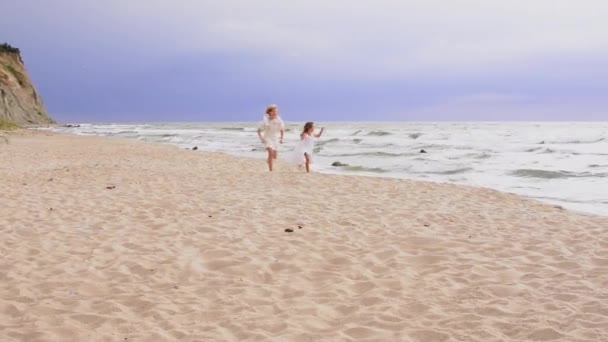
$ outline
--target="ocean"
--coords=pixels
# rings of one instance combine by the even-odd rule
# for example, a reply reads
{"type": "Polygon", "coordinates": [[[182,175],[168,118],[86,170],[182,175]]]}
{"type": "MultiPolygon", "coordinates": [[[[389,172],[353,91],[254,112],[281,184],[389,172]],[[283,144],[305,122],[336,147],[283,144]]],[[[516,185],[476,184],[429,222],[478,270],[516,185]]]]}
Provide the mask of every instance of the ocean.
{"type": "MultiPolygon", "coordinates": [[[[317,172],[412,179],[462,184],[490,188],[518,194],[575,210],[608,216],[608,122],[518,123],[447,122],[433,123],[342,123],[317,123],[316,128],[325,127],[324,135],[315,143],[314,168],[317,172]],[[338,162],[341,166],[334,166],[338,162]]],[[[222,152],[239,156],[265,159],[265,152],[256,134],[257,123],[149,123],[145,124],[82,124],[78,127],[57,127],[52,130],[71,134],[111,136],[172,144],[184,148],[196,147],[200,150],[222,152]]],[[[286,123],[285,143],[279,152],[283,157],[293,150],[304,123],[286,123]]]]}

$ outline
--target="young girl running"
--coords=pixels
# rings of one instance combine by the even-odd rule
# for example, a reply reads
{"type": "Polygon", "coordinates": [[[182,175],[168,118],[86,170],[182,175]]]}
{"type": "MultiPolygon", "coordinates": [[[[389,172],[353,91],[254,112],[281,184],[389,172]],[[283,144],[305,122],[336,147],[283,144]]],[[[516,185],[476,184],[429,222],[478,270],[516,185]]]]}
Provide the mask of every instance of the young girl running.
{"type": "Polygon", "coordinates": [[[284,131],[284,123],[278,115],[278,108],[276,105],[272,105],[267,108],[265,117],[257,131],[257,133],[268,153],[268,158],[267,162],[269,167],[269,171],[273,171],[273,163],[274,159],[277,159],[278,153],[278,145],[283,143],[284,131]]]}
{"type": "Polygon", "coordinates": [[[306,171],[310,173],[310,164],[312,161],[312,157],[314,146],[314,138],[320,138],[325,128],[322,128],[318,134],[314,134],[314,122],[307,122],[304,126],[303,132],[301,133],[300,138],[301,139],[296,146],[294,151],[295,157],[295,161],[300,165],[303,163],[306,167],[306,171]]]}

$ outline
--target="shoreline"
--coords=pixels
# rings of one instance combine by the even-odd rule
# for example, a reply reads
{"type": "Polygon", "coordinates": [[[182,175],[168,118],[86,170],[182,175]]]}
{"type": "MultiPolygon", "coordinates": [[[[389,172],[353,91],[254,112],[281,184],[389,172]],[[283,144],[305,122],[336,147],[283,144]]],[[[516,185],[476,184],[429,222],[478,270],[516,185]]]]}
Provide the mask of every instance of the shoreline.
{"type": "MultiPolygon", "coordinates": [[[[598,216],[608,218],[608,214],[602,214],[588,210],[577,209],[564,207],[563,202],[569,202],[564,199],[539,197],[529,196],[510,191],[503,190],[492,187],[459,183],[450,181],[430,180],[419,179],[409,176],[389,176],[383,173],[376,173],[369,171],[365,171],[356,174],[345,171],[334,171],[325,169],[321,171],[316,170],[313,163],[313,172],[318,174],[333,175],[353,177],[378,178],[418,182],[426,182],[445,185],[452,185],[471,188],[493,190],[501,193],[514,195],[526,200],[530,200],[560,209],[566,210],[584,215],[598,216]]],[[[117,139],[123,139],[127,141],[140,141],[142,142],[163,144],[175,147],[175,148],[188,150],[192,147],[181,147],[174,143],[143,140],[128,138],[94,134],[88,135],[81,135],[63,132],[59,132],[47,130],[40,130],[35,128],[26,130],[35,131],[50,132],[56,134],[60,134],[80,136],[88,136],[117,139]]],[[[230,157],[250,159],[260,161],[263,157],[258,158],[244,153],[232,153],[224,151],[208,151],[200,149],[196,152],[209,153],[219,153],[230,157]]],[[[296,169],[280,157],[278,165],[296,170],[296,169]]],[[[284,151],[280,154],[290,153],[290,151],[284,151]]],[[[213,122],[217,124],[223,122],[213,122]]]]}
{"type": "Polygon", "coordinates": [[[10,144],[0,143],[0,178],[0,225],[2,262],[0,266],[0,337],[7,341],[34,340],[224,341],[259,340],[312,341],[318,340],[505,341],[537,340],[570,341],[608,340],[608,296],[608,217],[565,210],[532,199],[487,188],[378,177],[292,172],[281,163],[274,174],[267,171],[263,160],[236,157],[223,153],[185,150],[175,146],[128,139],[23,131],[9,134],[10,144]]]}

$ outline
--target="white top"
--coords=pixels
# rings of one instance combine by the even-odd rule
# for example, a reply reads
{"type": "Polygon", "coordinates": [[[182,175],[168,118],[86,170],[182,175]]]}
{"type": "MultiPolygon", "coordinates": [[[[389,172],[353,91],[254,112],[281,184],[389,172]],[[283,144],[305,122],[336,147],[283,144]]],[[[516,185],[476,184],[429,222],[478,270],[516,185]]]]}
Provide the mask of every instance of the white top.
{"type": "Polygon", "coordinates": [[[306,133],[303,133],[303,137],[300,142],[300,147],[302,151],[307,153],[312,154],[314,146],[314,138],[313,136],[306,133]]]}
{"type": "Polygon", "coordinates": [[[281,118],[278,116],[271,120],[266,115],[258,128],[263,132],[262,134],[265,139],[275,140],[279,138],[280,134],[280,131],[285,129],[284,123],[281,118]]]}

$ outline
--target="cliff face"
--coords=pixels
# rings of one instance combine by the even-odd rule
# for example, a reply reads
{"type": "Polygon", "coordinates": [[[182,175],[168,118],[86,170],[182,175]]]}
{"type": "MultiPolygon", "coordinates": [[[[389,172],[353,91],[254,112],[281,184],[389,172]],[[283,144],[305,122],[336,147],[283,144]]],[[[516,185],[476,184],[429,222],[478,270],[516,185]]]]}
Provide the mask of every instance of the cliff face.
{"type": "Polygon", "coordinates": [[[0,121],[7,121],[22,125],[33,125],[54,123],[54,120],[50,117],[45,108],[41,98],[36,90],[27,73],[21,57],[17,49],[9,48],[5,45],[0,45],[0,121]]]}

